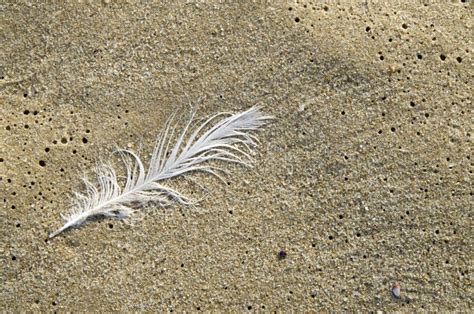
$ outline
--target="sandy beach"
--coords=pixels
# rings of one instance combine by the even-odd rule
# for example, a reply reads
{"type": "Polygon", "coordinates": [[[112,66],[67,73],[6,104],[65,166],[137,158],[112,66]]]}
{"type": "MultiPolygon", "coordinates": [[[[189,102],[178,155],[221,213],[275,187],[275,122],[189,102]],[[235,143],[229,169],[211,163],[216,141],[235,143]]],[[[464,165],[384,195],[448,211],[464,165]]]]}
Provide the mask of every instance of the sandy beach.
{"type": "MultiPolygon", "coordinates": [[[[108,0],[63,2],[9,1],[1,5],[0,98],[1,293],[0,308],[7,312],[75,312],[184,311],[250,312],[394,311],[468,312],[473,310],[472,155],[472,21],[472,1],[170,1],[147,3],[108,0]],[[97,218],[48,240],[48,235],[63,224],[60,214],[68,213],[73,193],[83,191],[81,177],[86,173],[92,180],[94,166],[118,147],[135,150],[148,162],[158,134],[174,111],[181,129],[194,107],[197,121],[219,112],[239,112],[255,106],[276,118],[255,134],[260,139],[252,168],[220,163],[229,173],[223,182],[204,174],[191,174],[165,183],[198,201],[195,206],[146,206],[131,221],[97,218]]],[[[111,158],[114,167],[120,168],[120,163],[111,158]]]]}

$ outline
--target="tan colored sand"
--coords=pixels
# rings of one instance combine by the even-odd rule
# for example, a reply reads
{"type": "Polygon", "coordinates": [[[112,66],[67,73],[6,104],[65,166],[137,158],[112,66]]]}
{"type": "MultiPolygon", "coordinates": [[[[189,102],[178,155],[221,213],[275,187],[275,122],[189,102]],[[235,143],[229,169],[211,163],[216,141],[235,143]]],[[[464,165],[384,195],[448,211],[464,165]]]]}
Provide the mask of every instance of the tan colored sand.
{"type": "MultiPolygon", "coordinates": [[[[2,48],[0,52],[0,176],[2,252],[0,308],[9,311],[253,310],[280,311],[360,310],[411,311],[468,311],[473,308],[472,277],[472,74],[472,3],[468,1],[414,1],[410,4],[390,4],[386,1],[359,1],[338,6],[336,1],[276,3],[188,2],[143,5],[88,1],[76,4],[39,4],[34,1],[2,5],[2,48]],[[199,105],[198,117],[221,111],[237,111],[258,104],[278,119],[260,133],[261,143],[253,170],[231,166],[228,186],[205,176],[196,177],[212,192],[197,208],[148,209],[133,226],[114,220],[94,221],[46,242],[47,235],[62,224],[59,214],[68,211],[70,193],[81,188],[79,176],[91,170],[98,158],[106,158],[115,144],[150,154],[155,136],[172,110],[189,107],[189,100],[199,105]],[[389,287],[397,281],[401,286],[401,299],[392,298],[389,287]],[[277,255],[283,248],[288,256],[280,261],[277,255]]],[[[204,194],[179,179],[174,186],[198,198],[204,194]]]]}

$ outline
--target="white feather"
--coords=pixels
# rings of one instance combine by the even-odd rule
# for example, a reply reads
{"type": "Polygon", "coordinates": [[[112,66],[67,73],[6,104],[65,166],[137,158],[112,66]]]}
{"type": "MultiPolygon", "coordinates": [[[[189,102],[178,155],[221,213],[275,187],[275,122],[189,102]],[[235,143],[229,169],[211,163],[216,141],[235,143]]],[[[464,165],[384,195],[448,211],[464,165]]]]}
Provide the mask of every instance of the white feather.
{"type": "Polygon", "coordinates": [[[212,161],[219,161],[236,163],[251,167],[252,159],[249,154],[258,142],[257,138],[248,132],[258,129],[271,117],[264,115],[258,108],[254,107],[246,111],[235,114],[222,119],[211,127],[211,122],[226,114],[220,113],[211,117],[198,127],[188,136],[187,134],[194,116],[192,115],[181,134],[177,136],[175,145],[171,148],[175,128],[171,128],[174,118],[174,114],[169,118],[158,138],[147,171],[139,155],[129,150],[120,149],[115,152],[121,156],[125,166],[125,182],[123,189],[118,182],[116,172],[110,165],[101,164],[96,167],[97,187],[86,178],[83,179],[85,186],[85,193],[75,193],[73,205],[69,215],[61,215],[66,222],[63,226],[48,236],[52,238],[69,228],[80,225],[89,218],[95,216],[100,216],[124,218],[133,214],[132,204],[143,204],[153,201],[164,206],[173,200],[181,204],[190,204],[190,200],[178,192],[161,184],[161,181],[196,171],[206,172],[220,178],[219,172],[227,173],[225,170],[208,163],[212,161]]]}

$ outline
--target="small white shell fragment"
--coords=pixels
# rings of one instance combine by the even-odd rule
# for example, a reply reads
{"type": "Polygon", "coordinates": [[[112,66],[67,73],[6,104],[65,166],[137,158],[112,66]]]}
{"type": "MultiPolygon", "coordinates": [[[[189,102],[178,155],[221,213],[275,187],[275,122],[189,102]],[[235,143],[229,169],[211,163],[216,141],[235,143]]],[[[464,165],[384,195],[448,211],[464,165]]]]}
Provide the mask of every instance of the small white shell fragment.
{"type": "Polygon", "coordinates": [[[400,289],[401,287],[399,283],[396,283],[392,286],[391,291],[392,295],[396,298],[400,298],[400,289]]]}
{"type": "Polygon", "coordinates": [[[305,109],[305,104],[300,104],[298,110],[298,112],[303,112],[305,109]]]}

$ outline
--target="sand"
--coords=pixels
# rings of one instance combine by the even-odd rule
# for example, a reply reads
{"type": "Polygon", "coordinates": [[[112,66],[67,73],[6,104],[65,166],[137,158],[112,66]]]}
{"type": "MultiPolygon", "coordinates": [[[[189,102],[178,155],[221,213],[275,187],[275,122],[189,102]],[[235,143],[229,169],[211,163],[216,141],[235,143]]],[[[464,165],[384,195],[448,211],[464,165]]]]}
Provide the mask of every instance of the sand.
{"type": "Polygon", "coordinates": [[[0,307],[7,311],[300,311],[472,311],[472,127],[472,2],[468,1],[319,1],[275,2],[185,1],[145,4],[117,1],[73,1],[69,4],[12,1],[2,5],[2,48],[0,52],[0,117],[1,275],[0,307]],[[168,184],[197,199],[205,197],[195,208],[149,206],[132,224],[112,219],[99,219],[47,241],[48,234],[63,224],[59,214],[68,212],[72,192],[82,190],[80,177],[90,173],[99,158],[107,160],[115,145],[140,151],[145,157],[151,153],[156,136],[170,114],[178,109],[185,117],[191,105],[198,106],[197,118],[223,111],[237,112],[256,105],[277,118],[258,134],[261,141],[253,169],[224,165],[231,173],[226,184],[204,175],[192,175],[207,191],[179,179],[168,184]],[[391,296],[391,286],[400,283],[400,299],[391,296]],[[282,249],[287,257],[278,258],[282,249]]]}

